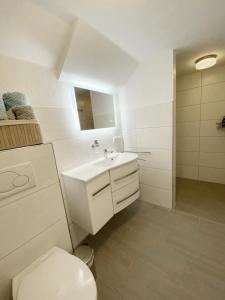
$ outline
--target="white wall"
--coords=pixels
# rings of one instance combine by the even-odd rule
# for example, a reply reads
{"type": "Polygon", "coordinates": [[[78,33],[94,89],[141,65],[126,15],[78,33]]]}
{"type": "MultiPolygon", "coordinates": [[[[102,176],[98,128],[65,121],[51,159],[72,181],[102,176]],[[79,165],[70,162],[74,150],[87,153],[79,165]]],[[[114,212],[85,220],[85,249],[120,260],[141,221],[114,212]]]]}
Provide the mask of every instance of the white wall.
{"type": "MultiPolygon", "coordinates": [[[[75,110],[75,100],[73,86],[59,81],[56,78],[53,70],[22,61],[2,56],[0,56],[0,92],[13,91],[21,91],[28,95],[30,104],[34,107],[36,115],[40,122],[42,132],[45,142],[53,142],[59,173],[63,170],[80,165],[95,158],[96,155],[90,147],[93,143],[94,139],[99,139],[101,147],[100,152],[98,156],[102,154],[104,148],[113,148],[112,137],[116,135],[120,134],[120,125],[118,120],[117,128],[103,129],[88,131],[80,131],[79,126],[78,115],[75,110]]],[[[86,234],[69,221],[73,239],[74,245],[77,245],[86,234]]]]}
{"type": "MultiPolygon", "coordinates": [[[[72,248],[59,182],[52,145],[47,143],[46,145],[35,146],[4,151],[0,151],[0,170],[17,165],[31,162],[36,181],[36,186],[5,198],[1,198],[0,205],[0,237],[1,241],[0,246],[0,300],[10,300],[12,292],[11,285],[11,279],[17,274],[52,247],[56,246],[60,247],[72,253],[72,248]]],[[[5,196],[3,191],[1,186],[1,197],[5,196]]]]}
{"type": "Polygon", "coordinates": [[[183,76],[177,78],[177,176],[180,177],[219,183],[225,184],[225,129],[218,129],[216,123],[221,121],[223,116],[225,116],[225,66],[221,66],[183,76]]]}
{"type": "Polygon", "coordinates": [[[140,168],[141,180],[141,199],[148,202],[170,208],[172,205],[172,166],[173,120],[173,51],[165,51],[158,53],[147,62],[140,65],[130,78],[124,89],[122,89],[120,94],[121,106],[121,117],[123,130],[125,141],[125,149],[136,151],[150,151],[151,155],[141,155],[139,156],[147,161],[140,161],[141,169],[140,168]]]}

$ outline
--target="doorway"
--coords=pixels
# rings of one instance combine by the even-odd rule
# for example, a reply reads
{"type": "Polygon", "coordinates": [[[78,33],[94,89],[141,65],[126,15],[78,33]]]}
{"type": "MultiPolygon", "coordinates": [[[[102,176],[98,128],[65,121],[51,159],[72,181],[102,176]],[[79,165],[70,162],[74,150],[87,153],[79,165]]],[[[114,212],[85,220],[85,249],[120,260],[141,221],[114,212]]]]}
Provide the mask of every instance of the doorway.
{"type": "Polygon", "coordinates": [[[225,65],[217,66],[197,72],[193,67],[189,72],[183,74],[180,70],[184,71],[182,64],[187,65],[187,62],[182,57],[178,59],[177,68],[176,87],[176,208],[177,210],[189,213],[217,222],[225,224],[225,127],[222,126],[222,121],[225,115],[225,65]]]}

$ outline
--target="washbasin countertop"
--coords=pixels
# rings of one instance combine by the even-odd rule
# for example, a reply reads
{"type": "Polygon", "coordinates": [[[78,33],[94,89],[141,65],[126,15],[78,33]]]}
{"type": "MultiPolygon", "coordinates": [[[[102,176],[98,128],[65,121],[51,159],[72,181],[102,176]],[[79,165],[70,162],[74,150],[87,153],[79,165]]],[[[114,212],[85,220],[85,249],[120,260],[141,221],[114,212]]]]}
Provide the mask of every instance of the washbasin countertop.
{"type": "Polygon", "coordinates": [[[62,175],[68,177],[76,179],[87,182],[91,180],[97,176],[109,170],[120,166],[124,164],[128,163],[137,159],[137,154],[133,153],[128,153],[124,152],[126,153],[114,153],[110,155],[107,159],[105,158],[101,158],[90,162],[79,167],[68,170],[63,172],[62,175]]]}

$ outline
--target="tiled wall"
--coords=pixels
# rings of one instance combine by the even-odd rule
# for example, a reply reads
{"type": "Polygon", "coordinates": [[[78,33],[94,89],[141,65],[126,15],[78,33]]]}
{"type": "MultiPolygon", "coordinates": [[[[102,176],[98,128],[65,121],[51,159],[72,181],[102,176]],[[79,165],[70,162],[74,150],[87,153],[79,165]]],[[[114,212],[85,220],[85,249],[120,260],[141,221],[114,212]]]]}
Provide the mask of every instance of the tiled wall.
{"type": "Polygon", "coordinates": [[[152,152],[149,154],[139,154],[139,158],[144,160],[139,160],[140,168],[141,194],[141,199],[154,204],[170,208],[172,205],[172,152],[173,130],[173,59],[171,52],[154,58],[153,57],[151,62],[140,65],[127,84],[121,93],[121,97],[122,123],[126,149],[141,152],[152,152]]]}
{"type": "MultiPolygon", "coordinates": [[[[50,143],[45,145],[35,146],[4,151],[0,151],[0,168],[1,170],[12,166],[31,162],[36,181],[36,186],[5,198],[1,198],[0,205],[0,296],[0,300],[11,300],[12,289],[11,284],[11,279],[41,255],[54,246],[60,247],[72,253],[72,247],[59,183],[53,150],[50,143]]],[[[5,193],[1,191],[1,197],[5,193]]]]}
{"type": "Polygon", "coordinates": [[[225,129],[217,128],[216,123],[221,121],[223,116],[225,116],[225,66],[221,66],[183,76],[177,78],[177,100],[176,98],[177,107],[177,177],[187,178],[225,184],[225,129]]]}
{"type": "MultiPolygon", "coordinates": [[[[113,136],[121,134],[120,129],[120,123],[119,112],[117,112],[118,118],[117,128],[104,129],[88,131],[80,131],[78,117],[74,107],[75,99],[73,86],[57,80],[55,75],[54,70],[11,58],[0,56],[0,92],[13,91],[20,91],[25,93],[29,98],[29,102],[34,108],[36,114],[41,126],[43,136],[45,142],[52,142],[54,147],[59,175],[64,170],[69,168],[78,166],[95,158],[103,155],[103,148],[113,149],[112,138],[113,136]],[[101,147],[98,155],[91,149],[91,145],[95,139],[99,139],[101,147]]],[[[75,247],[87,234],[77,226],[71,222],[69,218],[70,227],[72,234],[73,242],[75,247]]]]}

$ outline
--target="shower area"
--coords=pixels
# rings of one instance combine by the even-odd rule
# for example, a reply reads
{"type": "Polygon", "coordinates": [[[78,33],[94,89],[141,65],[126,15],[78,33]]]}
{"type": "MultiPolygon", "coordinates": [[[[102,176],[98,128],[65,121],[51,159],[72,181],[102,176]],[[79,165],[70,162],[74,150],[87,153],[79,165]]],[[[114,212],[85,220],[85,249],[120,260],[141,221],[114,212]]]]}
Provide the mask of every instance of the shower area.
{"type": "Polygon", "coordinates": [[[225,64],[200,71],[193,71],[181,76],[177,71],[176,86],[176,209],[211,220],[215,222],[225,223],[225,124],[222,122],[225,115],[225,64]]]}

